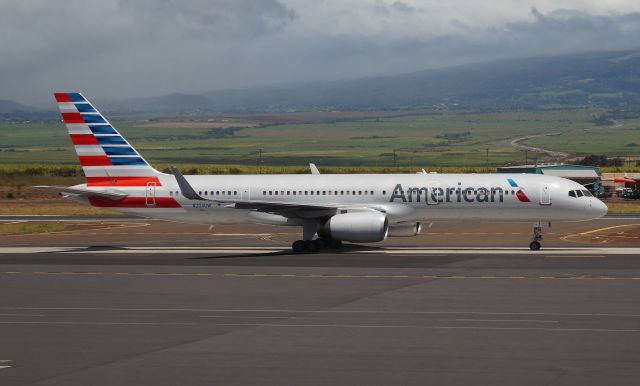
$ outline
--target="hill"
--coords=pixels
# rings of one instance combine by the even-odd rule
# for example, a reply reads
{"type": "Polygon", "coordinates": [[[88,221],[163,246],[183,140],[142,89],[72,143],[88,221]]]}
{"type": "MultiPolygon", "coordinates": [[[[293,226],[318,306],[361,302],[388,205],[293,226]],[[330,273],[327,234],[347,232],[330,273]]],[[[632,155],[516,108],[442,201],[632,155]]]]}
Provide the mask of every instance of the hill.
{"type": "Polygon", "coordinates": [[[226,90],[214,91],[204,94],[211,102],[211,109],[219,111],[240,110],[257,111],[318,110],[361,110],[408,109],[434,107],[511,110],[515,109],[568,108],[595,106],[610,109],[627,109],[640,110],[640,52],[605,52],[553,57],[514,59],[417,72],[403,75],[372,77],[342,81],[305,83],[238,90],[226,90]]]}
{"type": "Polygon", "coordinates": [[[20,104],[20,103],[10,100],[1,100],[0,98],[0,114],[2,114],[20,111],[25,111],[34,110],[34,108],[20,104]]]}

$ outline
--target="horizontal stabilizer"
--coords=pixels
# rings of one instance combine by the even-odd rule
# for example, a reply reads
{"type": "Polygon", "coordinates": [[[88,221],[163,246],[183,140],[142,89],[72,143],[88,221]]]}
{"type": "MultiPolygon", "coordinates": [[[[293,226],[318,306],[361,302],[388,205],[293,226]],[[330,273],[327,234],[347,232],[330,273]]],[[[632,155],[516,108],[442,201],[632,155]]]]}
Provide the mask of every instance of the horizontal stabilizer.
{"type": "Polygon", "coordinates": [[[80,195],[88,197],[98,197],[107,199],[115,201],[119,201],[127,197],[128,194],[112,190],[108,191],[104,191],[89,189],[72,188],[68,187],[60,186],[33,186],[33,188],[48,190],[57,192],[61,194],[67,194],[80,195]]]}

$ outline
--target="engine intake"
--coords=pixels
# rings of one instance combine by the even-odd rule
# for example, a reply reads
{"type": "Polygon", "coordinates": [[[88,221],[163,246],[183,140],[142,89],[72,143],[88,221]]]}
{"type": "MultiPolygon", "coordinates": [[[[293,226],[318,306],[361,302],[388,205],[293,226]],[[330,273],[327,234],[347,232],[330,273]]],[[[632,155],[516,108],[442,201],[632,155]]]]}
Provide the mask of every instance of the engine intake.
{"type": "Polygon", "coordinates": [[[375,242],[384,240],[387,236],[389,228],[388,221],[385,214],[373,212],[353,212],[334,215],[322,226],[319,232],[320,235],[327,235],[334,239],[338,240],[354,242],[375,242]]]}

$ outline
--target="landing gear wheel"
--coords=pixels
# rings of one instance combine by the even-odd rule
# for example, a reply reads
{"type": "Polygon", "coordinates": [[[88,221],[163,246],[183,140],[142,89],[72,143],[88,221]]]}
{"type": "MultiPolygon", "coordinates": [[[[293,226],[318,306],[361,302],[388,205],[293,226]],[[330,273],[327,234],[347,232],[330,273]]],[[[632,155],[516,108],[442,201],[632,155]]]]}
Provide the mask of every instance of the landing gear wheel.
{"type": "Polygon", "coordinates": [[[320,242],[319,242],[316,240],[310,240],[306,242],[306,250],[311,253],[316,252],[321,248],[320,242]]]}
{"type": "Polygon", "coordinates": [[[292,247],[292,251],[295,253],[302,253],[307,249],[307,245],[305,241],[301,240],[296,240],[298,241],[293,242],[292,247]]]}
{"type": "MultiPolygon", "coordinates": [[[[535,251],[540,250],[541,246],[540,240],[544,239],[543,238],[542,232],[542,228],[540,223],[535,223],[533,229],[533,239],[529,246],[532,251],[535,251]]],[[[550,222],[549,225],[550,227],[550,222]]]]}
{"type": "Polygon", "coordinates": [[[322,249],[328,246],[329,246],[329,240],[327,240],[323,238],[319,238],[312,241],[318,244],[318,249],[322,249]]]}
{"type": "Polygon", "coordinates": [[[329,247],[332,249],[339,249],[342,245],[342,241],[340,240],[334,240],[332,239],[329,243],[329,247]]]}

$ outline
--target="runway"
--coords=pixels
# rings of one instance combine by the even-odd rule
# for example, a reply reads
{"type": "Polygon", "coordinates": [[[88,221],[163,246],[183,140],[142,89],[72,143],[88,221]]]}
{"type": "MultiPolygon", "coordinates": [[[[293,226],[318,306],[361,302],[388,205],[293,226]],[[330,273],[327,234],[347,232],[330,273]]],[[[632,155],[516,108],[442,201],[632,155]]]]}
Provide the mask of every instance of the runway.
{"type": "Polygon", "coordinates": [[[437,224],[419,238],[391,240],[379,245],[348,245],[339,251],[326,250],[315,254],[293,255],[285,248],[297,235],[295,230],[264,227],[204,227],[140,221],[111,220],[50,235],[0,236],[0,385],[229,384],[301,384],[442,385],[487,384],[636,385],[640,372],[640,244],[635,240],[638,220],[622,219],[550,228],[543,251],[526,250],[527,226],[493,225],[481,229],[437,224]]]}

